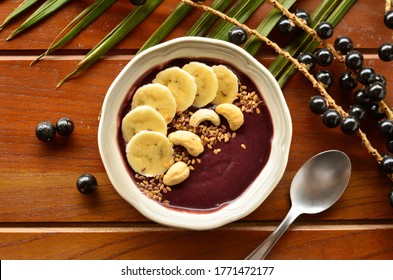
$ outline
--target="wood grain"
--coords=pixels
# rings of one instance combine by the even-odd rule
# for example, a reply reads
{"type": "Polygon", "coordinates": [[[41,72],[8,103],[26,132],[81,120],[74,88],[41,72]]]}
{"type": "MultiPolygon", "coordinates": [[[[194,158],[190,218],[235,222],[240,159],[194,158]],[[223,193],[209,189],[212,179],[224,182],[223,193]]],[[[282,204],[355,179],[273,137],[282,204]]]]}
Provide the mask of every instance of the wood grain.
{"type": "MultiPolygon", "coordinates": [[[[59,88],[54,87],[64,76],[73,70],[84,54],[112,29],[131,9],[129,2],[120,0],[79,36],[59,51],[33,66],[29,66],[30,62],[47,47],[59,31],[91,1],[75,1],[30,31],[10,41],[5,40],[9,33],[27,18],[27,13],[0,32],[0,259],[242,259],[269,234],[284,216],[290,207],[289,189],[292,178],[303,163],[316,153],[329,149],[340,149],[350,156],[352,163],[352,176],[346,192],[337,204],[326,212],[312,216],[302,216],[268,256],[273,259],[393,259],[392,227],[393,211],[386,200],[393,183],[378,169],[376,161],[367,152],[357,137],[344,135],[339,129],[326,129],[319,118],[308,110],[308,100],[316,92],[301,74],[295,75],[283,89],[293,122],[293,137],[288,165],[283,178],[268,199],[254,212],[242,220],[216,230],[195,232],[162,227],[146,219],[116,193],[107,176],[99,155],[97,144],[98,117],[106,91],[114,79],[148,37],[175,7],[178,1],[164,1],[154,13],[101,60],[84,73],[59,88]],[[64,115],[72,118],[76,125],[74,133],[68,138],[57,137],[53,143],[41,143],[34,135],[35,124],[43,120],[55,121],[64,115]],[[94,173],[99,182],[99,189],[93,196],[83,196],[76,191],[75,183],[78,176],[86,172],[94,173]]],[[[335,36],[348,35],[354,40],[355,46],[365,54],[365,64],[372,66],[387,78],[389,93],[393,80],[393,69],[390,63],[381,62],[376,55],[378,46],[385,41],[392,41],[390,31],[383,26],[383,5],[371,0],[358,1],[335,29],[335,36]],[[367,22],[361,22],[358,18],[367,18],[367,22]]],[[[375,120],[368,118],[363,127],[372,142],[382,153],[386,152],[384,141],[377,133],[375,120]]],[[[341,91],[337,79],[329,92],[345,110],[353,103],[353,94],[341,91]]],[[[182,36],[202,12],[194,9],[165,40],[182,36]]],[[[267,13],[269,7],[265,2],[246,24],[254,28],[267,13]]],[[[11,11],[22,1],[0,1],[0,22],[11,11]]],[[[265,47],[256,56],[267,67],[276,55],[265,47]]],[[[299,1],[294,8],[314,9],[320,1],[299,1]]],[[[337,77],[346,69],[336,62],[330,69],[337,77]]],[[[388,93],[386,102],[393,105],[393,97],[388,93]]],[[[273,33],[273,37],[285,44],[285,40],[273,33]]]]}

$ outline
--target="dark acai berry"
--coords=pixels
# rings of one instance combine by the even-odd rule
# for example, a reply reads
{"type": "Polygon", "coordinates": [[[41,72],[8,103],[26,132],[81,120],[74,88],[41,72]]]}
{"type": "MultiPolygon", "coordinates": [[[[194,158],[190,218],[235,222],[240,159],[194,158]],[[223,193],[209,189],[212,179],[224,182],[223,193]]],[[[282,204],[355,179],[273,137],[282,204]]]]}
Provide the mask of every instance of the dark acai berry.
{"type": "Polygon", "coordinates": [[[326,21],[321,21],[316,27],[316,31],[318,36],[322,39],[328,39],[332,36],[334,32],[334,28],[332,24],[326,21]]]}
{"type": "Polygon", "coordinates": [[[339,83],[341,87],[345,90],[351,90],[355,88],[356,88],[357,84],[357,80],[353,76],[351,72],[344,72],[339,78],[339,83]]]}
{"type": "Polygon", "coordinates": [[[379,48],[378,49],[378,55],[381,60],[387,62],[393,61],[393,44],[386,42],[382,44],[381,44],[379,48]]]}
{"type": "Polygon", "coordinates": [[[364,59],[363,55],[358,51],[356,50],[352,50],[345,55],[345,64],[349,69],[354,70],[358,70],[362,67],[364,59]]]}
{"type": "Polygon", "coordinates": [[[349,115],[349,116],[342,118],[340,125],[342,132],[348,135],[351,135],[357,133],[360,128],[360,122],[358,118],[354,116],[349,115]]]}
{"type": "Polygon", "coordinates": [[[375,74],[372,78],[371,80],[373,81],[370,83],[379,82],[380,82],[385,88],[387,84],[386,79],[382,74],[375,74]]]}
{"type": "MultiPolygon", "coordinates": [[[[132,4],[137,6],[145,4],[147,0],[130,0],[130,4],[131,2],[132,4]]],[[[194,2],[196,2],[195,0],[194,2]]]]}
{"type": "Polygon", "coordinates": [[[334,43],[334,47],[336,50],[338,52],[343,55],[345,55],[349,52],[353,50],[353,43],[352,39],[346,36],[341,36],[336,38],[334,43]]]}
{"type": "Polygon", "coordinates": [[[319,115],[324,113],[328,108],[328,106],[327,102],[325,98],[319,95],[316,95],[311,98],[309,103],[309,107],[312,112],[319,115]]]}
{"type": "Polygon", "coordinates": [[[238,45],[245,43],[248,37],[247,31],[242,28],[237,26],[234,26],[228,33],[228,38],[231,43],[238,45]]]}
{"type": "Polygon", "coordinates": [[[91,174],[83,174],[77,179],[76,186],[79,192],[83,194],[90,194],[94,192],[95,192],[98,187],[97,181],[95,177],[91,174]]]}
{"type": "Polygon", "coordinates": [[[301,9],[297,9],[294,14],[295,14],[295,16],[303,20],[304,20],[304,21],[306,25],[310,25],[311,19],[309,13],[305,10],[301,9]]]}
{"type": "Polygon", "coordinates": [[[372,83],[375,78],[374,77],[376,74],[373,68],[369,67],[363,67],[359,69],[358,74],[358,80],[361,84],[366,85],[370,85],[368,84],[372,83]]]}
{"type": "Polygon", "coordinates": [[[357,89],[354,95],[354,97],[355,103],[363,105],[370,103],[370,99],[367,94],[367,92],[365,88],[361,88],[363,89],[357,89]]]}
{"type": "Polygon", "coordinates": [[[393,172],[393,157],[391,156],[384,156],[380,163],[380,166],[383,171],[388,174],[392,174],[393,172]]]}
{"type": "Polygon", "coordinates": [[[393,10],[389,10],[391,11],[386,12],[384,16],[384,22],[385,26],[391,29],[393,29],[393,10]]]}
{"type": "Polygon", "coordinates": [[[370,103],[367,108],[368,110],[368,111],[373,118],[378,119],[384,118],[386,115],[384,111],[380,106],[378,103],[370,103]]]}
{"type": "Polygon", "coordinates": [[[387,139],[393,139],[393,121],[389,119],[384,119],[378,122],[378,130],[381,136],[387,139]]]}
{"type": "Polygon", "coordinates": [[[367,89],[367,94],[371,101],[374,102],[378,102],[382,100],[383,100],[387,93],[386,88],[381,82],[373,82],[367,89]]]}
{"type": "Polygon", "coordinates": [[[393,207],[393,189],[391,189],[388,194],[388,200],[391,207],[393,207]]]}
{"type": "Polygon", "coordinates": [[[73,132],[74,128],[74,124],[72,120],[68,118],[64,117],[59,119],[56,124],[56,130],[58,134],[62,136],[66,136],[70,135],[73,132]]]}
{"type": "Polygon", "coordinates": [[[341,116],[339,112],[335,109],[329,109],[325,111],[322,116],[322,120],[325,126],[329,128],[334,128],[340,125],[341,121],[341,116]]]}
{"type": "Polygon", "coordinates": [[[298,57],[298,62],[304,66],[310,71],[315,67],[316,61],[314,54],[307,52],[303,53],[301,53],[298,57]]]}
{"type": "Polygon", "coordinates": [[[41,122],[37,125],[35,130],[36,136],[39,140],[46,142],[48,142],[54,139],[56,134],[56,129],[54,125],[49,121],[44,121],[42,122],[41,122]]]}
{"type": "Polygon", "coordinates": [[[319,70],[315,75],[316,80],[320,82],[326,88],[332,85],[333,85],[333,74],[328,70],[319,70]]]}
{"type": "Polygon", "coordinates": [[[277,26],[280,32],[284,34],[288,34],[292,32],[296,29],[296,25],[286,16],[282,16],[279,21],[278,20],[277,26]]]}
{"type": "Polygon", "coordinates": [[[393,139],[386,139],[386,149],[391,153],[393,153],[393,139]]]}
{"type": "Polygon", "coordinates": [[[365,118],[366,112],[365,108],[362,105],[358,104],[353,104],[355,105],[351,105],[348,111],[348,114],[355,117],[360,121],[361,121],[365,118]]]}
{"type": "Polygon", "coordinates": [[[329,49],[325,48],[320,48],[322,49],[318,49],[315,53],[315,56],[317,64],[323,67],[326,67],[332,64],[334,58],[333,54],[329,49]]]}

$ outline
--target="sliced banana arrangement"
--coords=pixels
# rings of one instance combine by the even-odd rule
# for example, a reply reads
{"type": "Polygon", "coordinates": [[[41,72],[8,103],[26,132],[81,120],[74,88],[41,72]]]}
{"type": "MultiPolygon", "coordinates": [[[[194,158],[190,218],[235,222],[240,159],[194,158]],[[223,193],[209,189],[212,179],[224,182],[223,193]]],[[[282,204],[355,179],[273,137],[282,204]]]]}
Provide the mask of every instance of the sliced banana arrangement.
{"type": "Polygon", "coordinates": [[[173,156],[174,152],[173,147],[171,143],[166,136],[160,133],[152,131],[141,131],[134,136],[126,146],[126,155],[129,163],[133,170],[142,175],[149,177],[153,177],[157,175],[165,173],[171,166],[174,162],[173,156]]]}
{"type": "Polygon", "coordinates": [[[238,79],[236,75],[227,67],[223,65],[216,65],[212,67],[218,79],[218,91],[215,98],[213,99],[212,103],[217,105],[224,103],[231,103],[237,98],[238,90],[238,79]]]}
{"type": "Polygon", "coordinates": [[[176,113],[176,102],[174,97],[168,87],[160,84],[147,84],[137,89],[134,94],[133,99],[131,105],[131,110],[141,105],[146,105],[151,107],[159,112],[165,119],[166,123],[170,123],[174,117],[176,113]]]}
{"type": "Polygon", "coordinates": [[[177,106],[177,112],[182,112],[189,108],[193,104],[197,91],[197,87],[195,79],[192,75],[178,67],[174,66],[166,69],[159,72],[153,81],[153,83],[158,83],[167,86],[170,90],[175,98],[177,106]]]}
{"type": "MultiPolygon", "coordinates": [[[[222,128],[221,122],[226,121],[232,131],[238,130],[244,123],[243,111],[233,103],[239,96],[239,80],[237,76],[231,69],[224,65],[217,65],[211,66],[198,61],[191,61],[181,67],[173,66],[164,69],[158,72],[150,83],[141,86],[135,90],[131,102],[131,110],[121,119],[121,130],[126,146],[125,152],[128,163],[135,172],[145,178],[153,178],[144,181],[153,180],[158,177],[165,186],[173,186],[179,184],[188,178],[193,167],[190,162],[194,163],[205,150],[205,146],[211,148],[211,142],[207,143],[203,140],[204,136],[199,129],[210,127],[222,128]],[[176,153],[178,145],[189,155],[184,156],[188,160],[178,159],[176,153]],[[180,125],[187,124],[182,128],[176,127],[180,120],[180,125]]],[[[213,153],[218,154],[222,149],[216,149],[213,153]]]]}
{"type": "Polygon", "coordinates": [[[124,140],[127,142],[129,142],[133,136],[139,132],[144,130],[151,131],[155,131],[165,135],[167,134],[167,124],[163,116],[156,110],[146,105],[142,105],[132,110],[123,118],[121,127],[124,140]]]}
{"type": "Polygon", "coordinates": [[[197,86],[197,90],[195,98],[192,104],[197,107],[203,107],[212,102],[216,96],[219,88],[219,85],[217,76],[211,67],[203,63],[199,62],[194,62],[194,61],[184,65],[182,69],[191,74],[194,78],[197,86]]]}

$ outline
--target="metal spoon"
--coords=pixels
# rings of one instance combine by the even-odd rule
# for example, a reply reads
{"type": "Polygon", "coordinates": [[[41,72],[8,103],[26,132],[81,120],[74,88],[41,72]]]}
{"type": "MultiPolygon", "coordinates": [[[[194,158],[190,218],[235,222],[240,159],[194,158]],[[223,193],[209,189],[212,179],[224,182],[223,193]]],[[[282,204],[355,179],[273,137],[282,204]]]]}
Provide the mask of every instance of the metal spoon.
{"type": "Polygon", "coordinates": [[[263,242],[250,254],[246,258],[246,260],[264,259],[278,240],[296,218],[302,214],[315,214],[324,211],[334,204],[340,197],[343,193],[349,181],[351,170],[351,164],[350,160],[346,154],[340,151],[334,150],[330,150],[318,154],[307,161],[296,174],[291,185],[290,194],[292,205],[290,210],[287,215],[281,223],[269,237],[263,242]]]}

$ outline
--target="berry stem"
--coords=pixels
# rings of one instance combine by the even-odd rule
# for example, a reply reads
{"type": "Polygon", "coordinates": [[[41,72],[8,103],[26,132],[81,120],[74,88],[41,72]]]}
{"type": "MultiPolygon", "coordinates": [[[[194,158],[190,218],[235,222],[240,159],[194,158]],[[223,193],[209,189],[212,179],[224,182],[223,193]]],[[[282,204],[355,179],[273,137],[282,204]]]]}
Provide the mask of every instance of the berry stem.
{"type": "Polygon", "coordinates": [[[391,8],[393,4],[392,0],[386,0],[385,8],[385,12],[388,12],[391,8]]]}
{"type": "MultiPolygon", "coordinates": [[[[280,55],[284,56],[288,60],[295,65],[295,66],[312,84],[313,88],[317,89],[323,97],[327,100],[328,104],[339,112],[343,116],[348,116],[348,113],[342,109],[342,107],[336,104],[335,100],[331,97],[322,85],[315,79],[313,75],[309,73],[308,69],[301,64],[293,57],[289,53],[282,49],[275,43],[266,37],[260,34],[257,30],[249,28],[248,26],[239,22],[235,19],[230,17],[225,14],[210,7],[199,3],[196,3],[190,0],[180,0],[186,3],[195,7],[211,13],[229,22],[242,28],[262,41],[267,45],[271,47],[280,55]]],[[[379,162],[381,162],[382,158],[381,154],[372,145],[368,139],[365,133],[359,129],[356,134],[360,137],[363,145],[374,158],[379,162]]],[[[266,0],[270,3],[278,8],[282,6],[276,1],[272,0],[266,0]]],[[[393,180],[393,175],[388,175],[391,180],[393,180]]],[[[312,30],[314,35],[315,31],[312,30]]]]}
{"type": "MultiPolygon", "coordinates": [[[[265,0],[281,11],[285,15],[293,21],[297,26],[301,28],[307,32],[318,42],[325,47],[332,51],[335,58],[341,62],[344,62],[345,56],[338,53],[332,44],[328,44],[317,35],[316,31],[307,26],[303,21],[294,14],[289,12],[285,7],[275,0],[265,0]]],[[[384,111],[389,119],[393,119],[393,113],[392,111],[383,100],[378,102],[380,106],[384,111]]],[[[386,8],[388,12],[393,4],[393,0],[386,0],[386,8]]]]}
{"type": "Polygon", "coordinates": [[[312,36],[315,40],[326,48],[327,48],[332,51],[332,52],[337,59],[343,62],[344,61],[344,57],[340,56],[331,44],[327,44],[325,40],[322,39],[318,36],[316,31],[308,26],[303,20],[299,18],[294,14],[292,13],[285,7],[282,4],[275,0],[266,0],[266,3],[267,2],[278,9],[286,16],[294,22],[297,26],[305,31],[312,36]]]}

